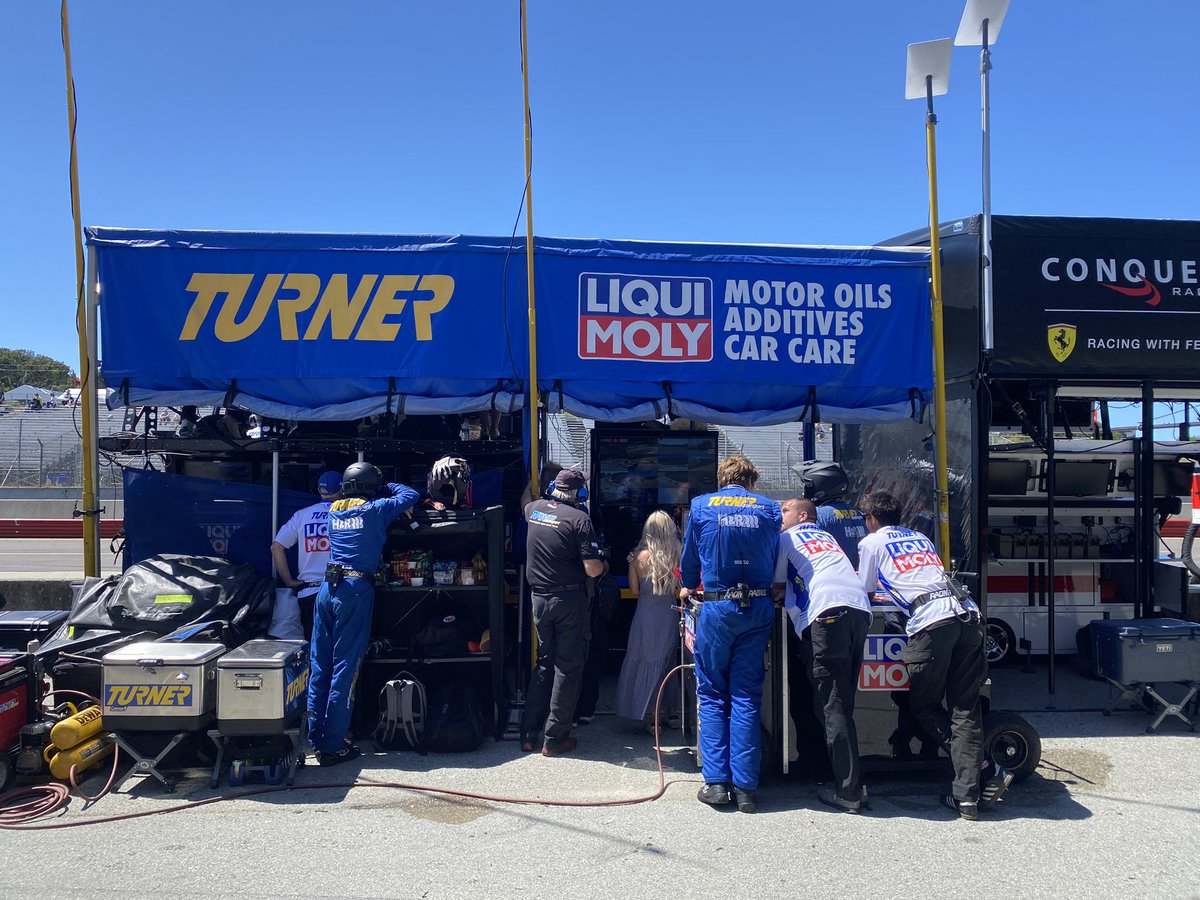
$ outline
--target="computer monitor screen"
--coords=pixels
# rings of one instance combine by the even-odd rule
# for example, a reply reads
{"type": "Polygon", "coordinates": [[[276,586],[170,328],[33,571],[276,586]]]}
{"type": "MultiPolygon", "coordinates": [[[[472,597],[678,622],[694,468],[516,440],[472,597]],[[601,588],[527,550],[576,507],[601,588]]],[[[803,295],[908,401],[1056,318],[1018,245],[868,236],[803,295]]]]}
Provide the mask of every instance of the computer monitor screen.
{"type": "Polygon", "coordinates": [[[1191,462],[1180,462],[1164,460],[1154,460],[1153,465],[1153,492],[1155,497],[1178,496],[1185,496],[1191,493],[1194,466],[1191,462]]]}
{"type": "Polygon", "coordinates": [[[1028,490],[1028,483],[1032,473],[1032,465],[1028,460],[991,457],[988,462],[988,494],[994,496],[1016,496],[1025,495],[1028,490]]]}
{"type": "Polygon", "coordinates": [[[1106,496],[1109,492],[1113,478],[1114,463],[1110,460],[1055,460],[1055,493],[1059,496],[1106,496]]]}

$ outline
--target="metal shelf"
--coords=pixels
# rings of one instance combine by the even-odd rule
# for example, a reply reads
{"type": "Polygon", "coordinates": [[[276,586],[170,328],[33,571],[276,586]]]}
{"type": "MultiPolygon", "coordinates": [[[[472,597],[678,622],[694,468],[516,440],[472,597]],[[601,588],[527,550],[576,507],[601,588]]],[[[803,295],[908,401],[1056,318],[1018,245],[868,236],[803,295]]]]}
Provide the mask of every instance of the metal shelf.
{"type": "Polygon", "coordinates": [[[467,656],[438,658],[377,657],[368,657],[363,660],[369,664],[412,665],[421,665],[454,663],[491,662],[492,654],[479,654],[467,656]]]}
{"type": "MultiPolygon", "coordinates": [[[[1097,564],[1112,563],[1132,563],[1136,561],[1131,558],[1107,558],[1103,557],[1085,558],[1072,558],[1054,557],[1055,564],[1062,563],[1097,564]]],[[[1019,563],[1046,563],[1051,561],[1047,558],[1036,558],[1012,557],[1010,558],[989,558],[988,562],[994,564],[1019,563]]]]}
{"type": "Polygon", "coordinates": [[[457,591],[488,591],[490,586],[486,584],[475,584],[473,585],[444,585],[388,587],[378,589],[377,594],[402,593],[433,593],[457,591]]]}

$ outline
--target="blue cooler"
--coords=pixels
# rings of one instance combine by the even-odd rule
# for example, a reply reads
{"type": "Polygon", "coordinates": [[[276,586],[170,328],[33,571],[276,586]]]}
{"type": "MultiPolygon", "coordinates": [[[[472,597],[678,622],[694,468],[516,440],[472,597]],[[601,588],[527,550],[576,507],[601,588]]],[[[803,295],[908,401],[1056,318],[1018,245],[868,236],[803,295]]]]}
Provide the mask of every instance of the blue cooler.
{"type": "Polygon", "coordinates": [[[1171,618],[1122,620],[1098,620],[1091,623],[1094,657],[1097,675],[1122,684],[1183,683],[1200,682],[1200,624],[1171,618]]]}

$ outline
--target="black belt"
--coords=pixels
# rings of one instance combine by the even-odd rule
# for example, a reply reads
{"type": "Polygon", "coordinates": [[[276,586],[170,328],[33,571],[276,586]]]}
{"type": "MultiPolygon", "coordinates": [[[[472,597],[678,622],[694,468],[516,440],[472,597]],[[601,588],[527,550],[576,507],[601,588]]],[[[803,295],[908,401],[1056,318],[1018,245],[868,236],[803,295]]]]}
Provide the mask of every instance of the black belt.
{"type": "Polygon", "coordinates": [[[932,601],[949,598],[954,596],[953,592],[948,588],[921,594],[911,600],[909,604],[909,614],[914,614],[921,607],[932,601]]]}
{"type": "Polygon", "coordinates": [[[770,592],[768,589],[751,589],[744,591],[735,589],[716,593],[715,599],[722,600],[739,600],[756,598],[769,596],[770,592]]]}
{"type": "Polygon", "coordinates": [[[822,615],[815,617],[813,621],[819,622],[824,625],[830,625],[834,624],[842,618],[845,614],[855,612],[856,608],[846,606],[842,605],[828,609],[822,615]]]}
{"type": "Polygon", "coordinates": [[[550,594],[577,590],[581,591],[586,589],[586,584],[582,583],[572,583],[574,584],[556,585],[543,589],[531,587],[532,592],[540,594],[550,594]]]}
{"type": "Polygon", "coordinates": [[[343,567],[341,567],[340,573],[342,577],[355,577],[363,579],[373,579],[375,574],[343,567]]]}

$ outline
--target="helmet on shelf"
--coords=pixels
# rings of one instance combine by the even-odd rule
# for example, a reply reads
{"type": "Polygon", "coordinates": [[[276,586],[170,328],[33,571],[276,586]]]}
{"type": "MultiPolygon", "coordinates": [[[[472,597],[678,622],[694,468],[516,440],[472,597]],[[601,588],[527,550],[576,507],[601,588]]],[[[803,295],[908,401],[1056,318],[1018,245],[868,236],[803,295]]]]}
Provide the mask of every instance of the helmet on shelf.
{"type": "Polygon", "coordinates": [[[459,457],[447,456],[435,461],[427,478],[427,488],[430,501],[441,504],[449,508],[469,508],[472,503],[472,476],[470,467],[466,460],[459,457]]]}

